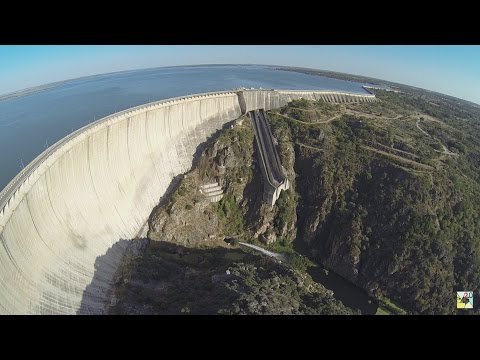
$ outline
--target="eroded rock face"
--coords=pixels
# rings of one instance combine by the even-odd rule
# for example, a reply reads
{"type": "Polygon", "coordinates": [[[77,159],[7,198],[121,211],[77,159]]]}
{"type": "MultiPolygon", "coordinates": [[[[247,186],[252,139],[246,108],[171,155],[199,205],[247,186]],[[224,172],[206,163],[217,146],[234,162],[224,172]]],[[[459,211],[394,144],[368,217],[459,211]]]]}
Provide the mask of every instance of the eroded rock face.
{"type": "Polygon", "coordinates": [[[276,236],[275,232],[270,226],[260,237],[260,241],[261,241],[267,245],[271,244],[275,242],[277,237],[276,236]]]}
{"type": "MultiPolygon", "coordinates": [[[[220,239],[241,228],[246,239],[258,239],[266,244],[291,242],[295,238],[314,259],[374,295],[385,296],[396,301],[410,311],[421,313],[452,313],[451,289],[457,286],[472,288],[479,283],[475,249],[478,230],[476,219],[478,201],[470,201],[478,191],[467,193],[461,188],[478,189],[478,184],[466,175],[476,172],[463,163],[469,173],[461,174],[444,159],[440,165],[420,168],[411,162],[412,157],[386,156],[383,148],[372,148],[377,143],[387,147],[393,137],[383,138],[390,126],[398,123],[382,122],[381,130],[376,128],[376,123],[381,121],[381,114],[360,119],[350,113],[340,117],[333,113],[323,119],[324,124],[304,124],[319,117],[308,106],[306,119],[298,109],[286,115],[298,117],[287,123],[284,116],[271,116],[273,133],[278,142],[282,163],[292,186],[289,192],[284,192],[272,209],[262,202],[263,183],[257,166],[253,137],[248,121],[234,128],[207,150],[198,168],[199,174],[220,181],[226,192],[226,200],[214,208],[196,204],[199,214],[189,211],[178,198],[173,206],[158,218],[152,232],[165,233],[169,239],[175,233],[199,243],[205,239],[220,239]],[[216,233],[198,226],[187,227],[198,220],[214,222],[216,233]],[[231,229],[225,219],[241,220],[231,229]],[[197,239],[188,233],[194,230],[203,234],[197,239]],[[370,144],[366,150],[364,140],[370,144]]],[[[275,297],[275,310],[284,313],[299,313],[302,301],[285,299],[278,293],[291,286],[308,289],[313,288],[307,279],[296,275],[286,282],[272,268],[238,263],[228,268],[229,274],[223,269],[210,275],[208,282],[216,287],[222,284],[243,297],[232,301],[233,307],[225,311],[235,313],[269,313],[272,304],[267,298],[275,297]],[[265,291],[249,292],[252,284],[264,287],[265,291]],[[268,282],[263,282],[264,270],[268,272],[268,282]]],[[[436,150],[429,149],[429,144],[416,143],[418,134],[409,134],[408,128],[402,125],[396,134],[398,139],[406,137],[412,146],[404,147],[395,143],[395,148],[410,152],[422,150],[423,161],[436,150]]],[[[474,153],[468,158],[478,164],[474,153]]],[[[351,105],[355,112],[359,112],[359,106],[351,105]]]]}
{"type": "Polygon", "coordinates": [[[150,217],[148,237],[153,240],[162,241],[167,241],[185,245],[192,245],[205,243],[214,240],[211,235],[216,233],[216,229],[218,226],[218,216],[212,209],[209,199],[199,191],[199,186],[201,182],[196,171],[192,171],[182,181],[178,188],[173,192],[172,197],[168,203],[155,209],[150,217]]]}
{"type": "Polygon", "coordinates": [[[208,243],[222,243],[229,214],[224,213],[233,209],[226,209],[222,201],[218,203],[212,203],[208,201],[204,191],[199,191],[201,185],[217,183],[230,202],[229,206],[235,206],[241,209],[244,189],[251,176],[250,166],[252,162],[253,144],[253,132],[249,122],[237,122],[237,125],[227,131],[209,145],[202,154],[197,164],[184,178],[173,193],[169,202],[155,209],[151,215],[149,237],[154,240],[174,242],[185,245],[196,245],[208,243]]]}
{"type": "MultiPolygon", "coordinates": [[[[237,235],[238,231],[244,235],[245,239],[257,239],[269,244],[282,239],[282,241],[293,241],[296,235],[295,212],[290,211],[289,220],[279,219],[281,209],[280,204],[272,208],[263,201],[263,181],[261,173],[257,165],[256,150],[254,146],[254,133],[249,119],[239,122],[231,129],[227,130],[206,148],[195,167],[181,181],[168,203],[155,209],[151,215],[149,237],[154,240],[172,241],[180,244],[191,245],[216,241],[220,243],[225,237],[237,235]],[[201,184],[216,182],[223,188],[224,197],[219,203],[209,204],[198,190],[201,184]],[[234,218],[240,221],[235,227],[228,223],[234,218]],[[244,226],[240,224],[242,218],[244,226]]],[[[294,153],[293,146],[286,142],[285,136],[279,133],[282,137],[279,145],[283,151],[282,158],[287,167],[286,172],[294,179],[293,171],[294,153]]]]}

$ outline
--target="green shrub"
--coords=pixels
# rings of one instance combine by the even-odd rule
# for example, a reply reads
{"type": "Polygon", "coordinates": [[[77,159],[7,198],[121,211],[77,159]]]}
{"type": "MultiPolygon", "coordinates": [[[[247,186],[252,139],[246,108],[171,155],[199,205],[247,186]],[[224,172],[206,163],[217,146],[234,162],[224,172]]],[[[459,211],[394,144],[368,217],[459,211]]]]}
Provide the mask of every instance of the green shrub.
{"type": "Polygon", "coordinates": [[[310,267],[316,265],[304,256],[297,254],[293,253],[288,256],[288,262],[287,260],[288,265],[294,269],[304,272],[310,267]]]}
{"type": "Polygon", "coordinates": [[[296,214],[297,200],[295,192],[290,189],[286,190],[287,191],[282,191],[276,203],[277,209],[278,207],[277,213],[274,219],[274,228],[277,235],[281,235],[281,232],[284,227],[289,224],[293,224],[295,222],[296,214]]]}
{"type": "Polygon", "coordinates": [[[225,229],[225,233],[231,235],[235,235],[244,233],[245,223],[244,218],[242,213],[239,207],[233,194],[226,194],[217,204],[217,213],[220,220],[225,220],[226,224],[225,229]]]}

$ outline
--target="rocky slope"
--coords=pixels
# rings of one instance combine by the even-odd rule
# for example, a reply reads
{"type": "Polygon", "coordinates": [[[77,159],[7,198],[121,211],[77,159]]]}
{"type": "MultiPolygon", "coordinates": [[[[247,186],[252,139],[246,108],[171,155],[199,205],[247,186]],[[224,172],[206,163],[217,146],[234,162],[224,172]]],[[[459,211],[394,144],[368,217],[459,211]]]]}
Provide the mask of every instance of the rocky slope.
{"type": "Polygon", "coordinates": [[[357,313],[342,305],[342,303],[334,299],[331,292],[313,281],[310,276],[303,271],[297,270],[268,258],[237,249],[229,249],[222,247],[187,247],[177,244],[159,241],[152,241],[143,256],[132,262],[119,280],[116,293],[117,302],[110,310],[110,314],[256,314],[260,315],[277,314],[352,314],[357,313]]]}
{"type": "Polygon", "coordinates": [[[476,163],[480,148],[478,138],[469,137],[468,133],[478,133],[478,121],[464,115],[461,125],[459,119],[464,109],[449,112],[440,105],[430,106],[427,100],[405,94],[392,94],[380,93],[381,103],[346,105],[342,116],[329,123],[320,123],[311,116],[312,103],[299,101],[281,110],[278,115],[271,115],[273,126],[284,133],[290,142],[295,144],[295,166],[299,204],[297,208],[298,230],[297,244],[318,261],[366,290],[377,298],[389,297],[412,313],[445,314],[455,313],[455,292],[467,289],[478,293],[480,282],[480,226],[478,220],[480,209],[480,188],[478,167],[476,163]],[[446,144],[457,156],[452,156],[438,151],[439,144],[446,144]],[[292,116],[292,106],[296,115],[303,106],[310,115],[304,117],[292,116]],[[421,132],[415,125],[417,120],[427,127],[429,135],[421,132]]]}
{"type": "MultiPolygon", "coordinates": [[[[284,264],[264,256],[228,244],[224,240],[234,239],[248,241],[259,240],[264,244],[282,244],[287,248],[296,236],[295,190],[283,193],[273,210],[262,202],[263,186],[260,172],[257,167],[253,130],[249,118],[239,121],[206,148],[196,166],[182,178],[167,202],[158,206],[150,215],[148,237],[151,241],[143,255],[126,262],[117,279],[114,304],[109,312],[116,314],[174,314],[181,313],[204,314],[357,314],[333,297],[333,293],[314,281],[306,271],[310,263],[302,257],[292,253],[284,264]],[[216,181],[223,188],[225,195],[219,203],[212,203],[199,191],[200,185],[216,181]]],[[[294,153],[292,144],[282,143],[281,148],[285,166],[294,181],[293,160],[294,153]]]]}
{"type": "MultiPolygon", "coordinates": [[[[263,184],[260,171],[257,167],[256,153],[253,130],[249,118],[243,118],[207,147],[200,158],[198,164],[186,175],[172,195],[168,203],[154,209],[149,221],[150,230],[147,236],[152,239],[173,242],[184,245],[196,245],[205,243],[221,245],[225,237],[238,237],[245,240],[258,239],[268,245],[276,241],[286,244],[291,243],[296,236],[296,217],[294,199],[295,193],[294,189],[283,194],[278,205],[272,209],[262,202],[263,184]],[[201,184],[217,182],[224,190],[224,198],[218,203],[210,203],[207,197],[200,192],[201,184]]],[[[294,179],[293,162],[293,145],[282,147],[288,176],[294,179]]]]}
{"type": "Polygon", "coordinates": [[[144,257],[135,261],[119,281],[119,302],[114,312],[170,313],[296,313],[352,313],[333,297],[328,290],[313,281],[306,272],[308,262],[302,257],[292,257],[295,261],[282,264],[232,248],[223,240],[232,238],[265,246],[274,251],[300,252],[352,282],[386,304],[392,300],[410,314],[456,314],[456,291],[473,291],[479,298],[480,274],[480,110],[424,95],[378,91],[378,103],[337,105],[299,100],[269,114],[274,135],[278,141],[281,159],[292,187],[282,194],[273,209],[262,203],[263,184],[260,171],[257,167],[253,133],[249,120],[241,121],[210,144],[202,155],[197,166],[184,177],[168,202],[157,207],[150,216],[148,237],[153,240],[144,257]],[[199,191],[200,185],[215,181],[221,185],[225,194],[219,203],[211,203],[199,191]]]}

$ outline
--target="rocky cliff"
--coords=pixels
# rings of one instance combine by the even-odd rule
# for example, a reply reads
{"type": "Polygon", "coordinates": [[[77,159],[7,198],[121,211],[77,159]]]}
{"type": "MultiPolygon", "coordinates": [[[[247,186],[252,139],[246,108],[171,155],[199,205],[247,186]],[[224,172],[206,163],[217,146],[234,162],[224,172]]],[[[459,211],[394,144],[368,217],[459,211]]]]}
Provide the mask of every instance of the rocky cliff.
{"type": "MultiPolygon", "coordinates": [[[[254,134],[249,118],[242,118],[209,144],[192,170],[179,179],[175,189],[169,199],[156,207],[150,216],[148,236],[150,242],[143,255],[126,262],[118,275],[113,305],[109,312],[121,314],[175,314],[179,313],[208,314],[355,314],[359,312],[346,307],[333,297],[333,292],[315,282],[305,270],[310,264],[304,257],[292,254],[285,264],[227,243],[231,240],[256,241],[259,245],[280,246],[291,250],[291,244],[296,235],[296,197],[294,189],[284,192],[273,209],[262,202],[263,188],[261,173],[258,168],[254,144],[254,134]],[[218,202],[213,202],[199,190],[203,184],[216,183],[221,186],[225,196],[218,202]]],[[[279,133],[282,161],[294,183],[294,148],[279,133]]]]}
{"type": "Polygon", "coordinates": [[[380,102],[373,104],[350,104],[338,108],[337,114],[332,113],[330,121],[314,116],[325,104],[297,101],[271,115],[272,123],[277,132],[283,132],[290,143],[294,144],[295,160],[296,190],[299,201],[296,209],[298,235],[295,243],[320,263],[363,288],[377,298],[390,298],[412,313],[447,314],[456,313],[455,293],[465,288],[477,293],[480,282],[480,228],[477,219],[480,209],[480,186],[477,160],[480,149],[478,138],[466,134],[479,132],[474,115],[464,116],[464,109],[451,109],[441,102],[433,106],[426,100],[413,95],[379,93],[380,102]]]}
{"type": "Polygon", "coordinates": [[[395,303],[412,314],[456,314],[455,292],[466,290],[478,294],[480,279],[480,174],[478,170],[480,147],[478,123],[480,110],[459,108],[457,104],[448,104],[416,95],[379,92],[377,103],[336,105],[302,100],[297,100],[282,108],[269,113],[273,133],[279,145],[281,159],[292,187],[283,193],[272,209],[262,202],[262,177],[257,165],[252,128],[248,119],[238,122],[207,147],[195,168],[186,175],[168,202],[157,207],[151,215],[149,237],[154,243],[143,260],[139,260],[122,290],[131,299],[116,309],[129,312],[139,311],[133,293],[145,290],[147,300],[162,298],[155,291],[172,296],[179,293],[187,295],[185,286],[194,287],[193,282],[205,284],[196,289],[206,298],[202,305],[194,304],[192,299],[183,309],[162,303],[156,307],[141,310],[146,312],[271,313],[348,313],[348,309],[331,298],[332,294],[306,274],[307,262],[300,256],[300,267],[278,263],[231,249],[223,240],[234,239],[256,243],[275,251],[300,252],[357,285],[385,304],[395,303]],[[199,190],[201,184],[216,182],[223,188],[224,196],[218,203],[212,203],[199,190]],[[162,251],[173,246],[181,254],[189,254],[192,260],[165,260],[162,251]],[[142,290],[139,281],[147,282],[153,276],[155,285],[142,290]],[[222,304],[215,302],[217,297],[223,300],[222,304]]]}

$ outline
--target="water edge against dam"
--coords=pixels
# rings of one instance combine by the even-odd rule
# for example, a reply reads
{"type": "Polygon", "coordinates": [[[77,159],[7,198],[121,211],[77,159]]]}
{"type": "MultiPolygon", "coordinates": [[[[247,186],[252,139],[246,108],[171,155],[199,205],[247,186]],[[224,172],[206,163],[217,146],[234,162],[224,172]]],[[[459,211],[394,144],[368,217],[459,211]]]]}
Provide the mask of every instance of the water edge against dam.
{"type": "Polygon", "coordinates": [[[157,100],[167,99],[191,94],[220,91],[241,87],[318,90],[332,90],[353,92],[363,94],[367,93],[360,83],[339,80],[317,76],[277,70],[268,66],[251,65],[247,66],[231,65],[216,66],[195,66],[145,69],[98,75],[64,81],[28,91],[17,96],[0,96],[0,187],[0,191],[26,165],[51,145],[80,128],[99,119],[114,113],[157,100]]]}
{"type": "Polygon", "coordinates": [[[374,95],[326,91],[286,91],[271,91],[216,92],[154,102],[111,115],[87,126],[61,140],[28,165],[0,195],[0,240],[2,244],[0,251],[0,313],[25,314],[75,314],[81,309],[83,313],[103,313],[115,270],[122,257],[127,242],[121,241],[134,238],[145,223],[151,211],[165,193],[174,178],[190,169],[199,146],[224,126],[252,109],[270,109],[279,107],[296,98],[323,99],[330,101],[374,101],[374,95]],[[99,268],[96,260],[112,248],[116,249],[113,256],[99,268]],[[94,277],[101,280],[92,283],[94,277]]]}

